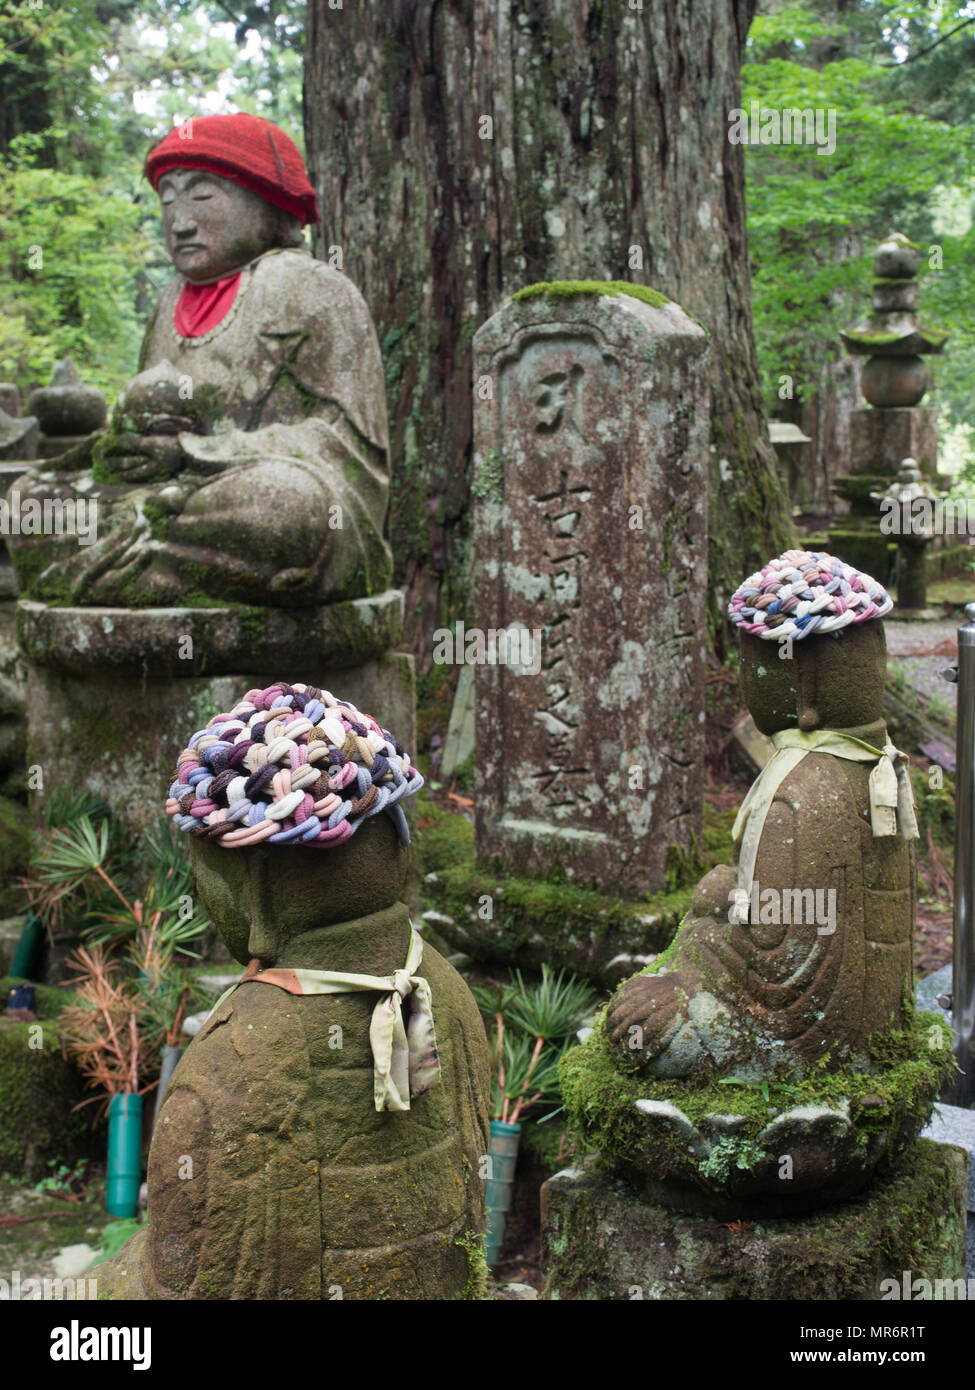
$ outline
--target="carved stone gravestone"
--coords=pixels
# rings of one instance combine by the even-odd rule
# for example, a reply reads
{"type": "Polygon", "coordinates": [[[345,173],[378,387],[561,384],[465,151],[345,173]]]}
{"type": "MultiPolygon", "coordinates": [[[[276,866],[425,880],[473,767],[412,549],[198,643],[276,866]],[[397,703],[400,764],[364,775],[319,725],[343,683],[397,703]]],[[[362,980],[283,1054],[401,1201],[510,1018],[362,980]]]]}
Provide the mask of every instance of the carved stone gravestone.
{"type": "Polygon", "coordinates": [[[661,888],[670,844],[687,845],[700,824],[704,707],[699,623],[706,596],[708,394],[705,333],[675,304],[640,286],[533,286],[491,318],[475,336],[475,617],[484,646],[466,644],[475,661],[477,754],[476,837],[480,860],[498,859],[509,873],[539,878],[560,867],[572,881],[631,898],[661,888]]]}

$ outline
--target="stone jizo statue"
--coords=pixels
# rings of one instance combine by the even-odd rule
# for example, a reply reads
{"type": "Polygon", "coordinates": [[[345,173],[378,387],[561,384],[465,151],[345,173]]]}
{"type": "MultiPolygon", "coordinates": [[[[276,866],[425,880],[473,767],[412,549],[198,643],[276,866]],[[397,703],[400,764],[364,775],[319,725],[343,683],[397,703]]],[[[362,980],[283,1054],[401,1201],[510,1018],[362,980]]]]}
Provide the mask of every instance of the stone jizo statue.
{"type": "Polygon", "coordinates": [[[878,583],[828,554],[790,551],[744,582],[732,599],[730,613],[739,630],[742,692],[757,727],[775,743],[775,755],[752,787],[735,823],[738,865],[716,867],[699,883],[689,915],[663,961],[621,986],[607,1017],[613,1039],[653,1075],[677,1078],[712,1069],[715,1075],[763,1078],[786,1069],[799,1076],[824,1059],[830,1069],[866,1061],[867,1038],[900,1021],[904,990],[910,988],[915,910],[917,828],[906,758],[890,745],[884,722],[885,643],[882,619],[893,603],[878,583]]]}
{"type": "Polygon", "coordinates": [[[739,629],[741,690],[758,728],[771,737],[775,752],[743,801],[735,824],[736,864],[716,867],[702,879],[672,945],[644,970],[623,983],[583,1046],[570,1051],[559,1067],[567,1114],[589,1144],[600,1150],[643,1198],[722,1219],[794,1215],[843,1200],[896,1160],[920,1132],[953,1064],[950,1030],[936,1017],[917,1015],[913,1005],[912,951],[915,916],[917,822],[906,757],[891,745],[884,724],[885,642],[882,620],[893,604],[880,584],[830,554],[788,551],[745,580],[731,600],[730,615],[739,629]]]}
{"type": "Polygon", "coordinates": [[[192,737],[180,760],[166,809],[189,834],[199,890],[207,910],[236,959],[248,966],[242,982],[221,999],[177,1066],[162,1104],[148,1161],[148,1225],[111,1261],[97,1268],[100,1295],[119,1298],[372,1299],[451,1299],[465,1292],[471,1248],[485,1227],[482,1157],[488,1152],[488,1047],[477,1006],[460,975],[413,929],[404,901],[409,836],[401,804],[423,781],[394,737],[369,716],[314,687],[281,683],[248,694],[192,737]]]}
{"type": "Polygon", "coordinates": [[[254,604],[303,606],[377,593],[388,585],[392,567],[384,534],[388,488],[388,438],[383,371],[376,335],[366,306],[350,279],[307,254],[301,226],[319,220],[315,198],[298,149],[280,129],[262,118],[241,114],[195,118],[169,133],[148,156],[146,174],[159,195],[167,246],[178,275],[163,292],[148,326],[137,374],[117,401],[107,432],[21,479],[21,495],[98,498],[99,542],[82,551],[59,537],[23,538],[11,548],[22,590],[32,598],[80,604],[139,606],[232,601],[254,604]]]}

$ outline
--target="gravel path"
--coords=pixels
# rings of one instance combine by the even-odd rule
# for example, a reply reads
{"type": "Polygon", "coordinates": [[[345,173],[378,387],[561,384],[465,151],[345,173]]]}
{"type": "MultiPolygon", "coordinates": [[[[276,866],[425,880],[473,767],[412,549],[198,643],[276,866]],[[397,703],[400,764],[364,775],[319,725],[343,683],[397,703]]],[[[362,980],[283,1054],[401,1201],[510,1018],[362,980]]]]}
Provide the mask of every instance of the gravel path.
{"type": "Polygon", "coordinates": [[[956,661],[958,620],[923,622],[899,622],[887,617],[885,625],[889,665],[895,663],[902,668],[913,688],[926,699],[937,699],[954,713],[957,701],[957,686],[940,678],[940,671],[956,661]]]}

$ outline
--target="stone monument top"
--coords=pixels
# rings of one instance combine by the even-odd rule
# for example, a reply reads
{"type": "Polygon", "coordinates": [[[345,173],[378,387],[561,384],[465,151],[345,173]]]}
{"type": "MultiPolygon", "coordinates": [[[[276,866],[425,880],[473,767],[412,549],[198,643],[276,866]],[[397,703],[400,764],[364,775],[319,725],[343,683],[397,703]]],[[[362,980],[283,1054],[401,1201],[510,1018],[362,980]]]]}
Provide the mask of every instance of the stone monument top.
{"type": "Polygon", "coordinates": [[[864,367],[861,382],[864,396],[870,404],[879,407],[900,407],[917,405],[928,387],[928,374],[921,355],[942,352],[948,333],[924,325],[918,315],[918,287],[916,278],[920,262],[920,249],[900,233],[893,233],[876,249],[873,266],[872,314],[866,326],[841,332],[840,336],[848,353],[869,358],[864,367]]]}

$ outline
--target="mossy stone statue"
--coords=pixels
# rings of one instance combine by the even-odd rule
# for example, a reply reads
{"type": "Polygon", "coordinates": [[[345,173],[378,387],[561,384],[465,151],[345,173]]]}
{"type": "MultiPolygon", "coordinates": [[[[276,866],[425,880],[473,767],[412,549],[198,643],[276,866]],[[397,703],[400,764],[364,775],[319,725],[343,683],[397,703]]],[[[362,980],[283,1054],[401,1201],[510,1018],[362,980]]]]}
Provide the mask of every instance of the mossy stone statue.
{"type": "MultiPolygon", "coordinates": [[[[385,533],[389,465],[385,387],[379,343],[366,304],[348,277],[308,255],[301,226],[318,220],[316,202],[300,153],[289,137],[269,120],[239,113],[195,118],[169,133],[149,154],[145,173],[159,196],[166,245],[178,275],[163,291],[147,327],[137,374],[122,393],[105,432],[29,472],[18,484],[23,498],[97,501],[98,537],[80,548],[71,536],[20,536],[10,545],[23,596],[37,600],[126,607],[241,604],[305,607],[376,595],[388,586],[393,568],[385,533]]],[[[51,411],[57,391],[40,392],[51,411]]]]}
{"type": "Polygon", "coordinates": [[[417,965],[408,909],[402,901],[408,857],[401,816],[391,816],[389,764],[407,765],[407,794],[423,781],[369,717],[333,700],[306,687],[281,685],[263,693],[292,720],[286,728],[252,701],[218,718],[221,736],[200,754],[200,735],[181,760],[183,797],[176,823],[193,822],[192,855],[203,904],[236,959],[249,967],[245,981],[223,998],[185,1052],[166,1092],[148,1160],[148,1224],[114,1259],[96,1270],[101,1294],[119,1298],[372,1299],[455,1299],[469,1286],[470,1250],[485,1227],[481,1156],[487,1152],[488,1061],[485,1031],[472,996],[458,973],[427,943],[417,965]],[[323,992],[322,974],[387,978],[385,991],[332,980],[337,992],[323,992]],[[227,849],[219,832],[263,825],[270,832],[262,839],[227,849]],[[401,1015],[410,1055],[397,1060],[394,1015],[401,1015]],[[392,1062],[375,1033],[388,1020],[392,1062]],[[352,768],[351,793],[331,792],[352,768]],[[429,998],[435,1039],[421,1005],[429,998]],[[304,712],[290,701],[305,696],[304,712]]]}
{"type": "Polygon", "coordinates": [[[752,787],[736,822],[737,864],[715,868],[701,882],[674,942],[658,960],[622,985],[586,1046],[570,1056],[563,1071],[567,1106],[599,1146],[651,1173],[654,1190],[692,1207],[788,1213],[847,1195],[922,1129],[950,1063],[948,1036],[942,1025],[919,1023],[912,1010],[912,950],[916,895],[915,816],[905,758],[889,744],[883,720],[885,649],[882,617],[893,605],[877,583],[827,554],[789,551],[743,584],[732,601],[731,614],[739,627],[742,693],[759,729],[772,737],[777,753],[752,787]]]}

